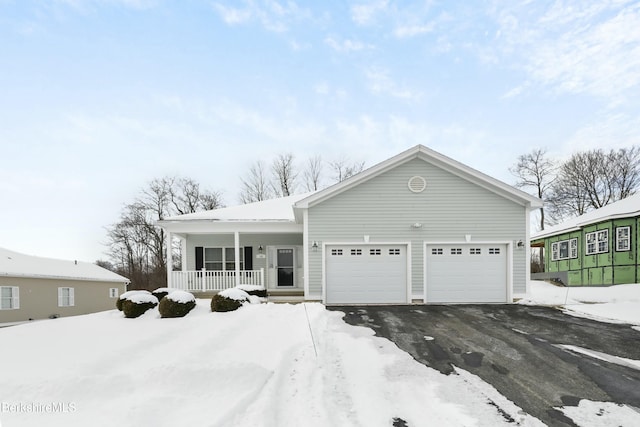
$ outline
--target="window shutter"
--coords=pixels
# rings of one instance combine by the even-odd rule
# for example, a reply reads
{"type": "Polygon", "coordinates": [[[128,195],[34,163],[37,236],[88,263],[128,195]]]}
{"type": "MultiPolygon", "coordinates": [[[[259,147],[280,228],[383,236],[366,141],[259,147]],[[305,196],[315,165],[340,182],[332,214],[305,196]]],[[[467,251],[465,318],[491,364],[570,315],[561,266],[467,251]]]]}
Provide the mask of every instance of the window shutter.
{"type": "Polygon", "coordinates": [[[246,246],[244,249],[244,269],[247,270],[253,270],[253,262],[252,249],[254,249],[250,246],[246,246]]]}
{"type": "Polygon", "coordinates": [[[195,247],[195,268],[198,272],[199,271],[204,267],[204,263],[203,256],[204,254],[203,247],[195,247]]]}
{"type": "Polygon", "coordinates": [[[58,290],[58,307],[62,307],[63,305],[63,288],[59,287],[58,290]]]}
{"type": "Polygon", "coordinates": [[[21,308],[20,307],[19,302],[19,287],[12,287],[12,308],[17,309],[21,308]]]}
{"type": "Polygon", "coordinates": [[[68,288],[69,290],[69,306],[73,306],[75,305],[74,296],[74,288],[68,288]]]}

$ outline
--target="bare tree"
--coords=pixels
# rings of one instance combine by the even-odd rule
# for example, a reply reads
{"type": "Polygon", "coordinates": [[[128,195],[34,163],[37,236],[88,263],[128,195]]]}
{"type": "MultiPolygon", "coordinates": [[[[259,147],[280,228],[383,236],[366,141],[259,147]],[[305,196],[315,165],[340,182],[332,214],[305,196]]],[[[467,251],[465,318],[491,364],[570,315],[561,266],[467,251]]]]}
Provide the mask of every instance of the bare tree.
{"type": "Polygon", "coordinates": [[[170,182],[168,186],[171,203],[176,213],[181,214],[193,213],[202,210],[208,210],[217,209],[223,207],[222,198],[220,193],[211,191],[201,190],[199,183],[189,178],[170,178],[170,182]]]}
{"type": "Polygon", "coordinates": [[[322,159],[320,155],[316,155],[309,158],[307,162],[306,167],[303,172],[304,185],[307,191],[318,191],[321,187],[321,180],[323,168],[323,163],[322,159]]]}
{"type": "Polygon", "coordinates": [[[610,165],[617,173],[615,179],[615,184],[616,192],[614,197],[619,200],[634,194],[640,185],[640,147],[636,146],[629,148],[623,148],[616,152],[610,152],[610,165]]]}
{"type": "Polygon", "coordinates": [[[600,149],[576,153],[560,167],[557,179],[553,184],[551,201],[555,216],[562,217],[581,215],[593,209],[597,209],[627,197],[635,193],[640,185],[640,150],[635,146],[627,149],[613,150],[607,153],[600,149]]]}
{"type": "MultiPolygon", "coordinates": [[[[134,288],[153,289],[166,285],[166,269],[167,251],[164,231],[155,226],[155,222],[173,215],[198,211],[214,205],[217,207],[221,206],[220,194],[216,192],[200,191],[199,185],[190,179],[171,177],[164,177],[150,182],[133,202],[125,205],[118,222],[107,227],[108,247],[111,262],[117,272],[129,278],[134,288]]],[[[176,258],[176,254],[172,252],[171,257],[176,258]]]]}
{"type": "MultiPolygon", "coordinates": [[[[532,188],[537,197],[545,201],[554,181],[557,167],[554,161],[546,157],[546,149],[542,149],[538,148],[526,154],[520,155],[517,162],[513,167],[509,169],[512,174],[517,177],[516,187],[523,188],[532,188]]],[[[540,208],[540,229],[544,231],[545,223],[545,210],[544,206],[540,208]]]]}
{"type": "Polygon", "coordinates": [[[365,161],[352,163],[344,157],[337,160],[329,162],[329,165],[334,174],[333,179],[334,177],[335,182],[340,182],[360,172],[364,169],[365,161]]]}
{"type": "Polygon", "coordinates": [[[268,177],[265,170],[265,165],[260,159],[250,167],[248,175],[244,178],[241,178],[242,185],[242,189],[239,196],[241,202],[245,204],[269,199],[273,197],[272,186],[270,185],[268,177]]]}
{"type": "Polygon", "coordinates": [[[272,162],[272,172],[274,180],[273,185],[274,193],[278,196],[283,197],[292,195],[295,191],[297,173],[294,167],[294,157],[292,153],[279,154],[272,162]]]}

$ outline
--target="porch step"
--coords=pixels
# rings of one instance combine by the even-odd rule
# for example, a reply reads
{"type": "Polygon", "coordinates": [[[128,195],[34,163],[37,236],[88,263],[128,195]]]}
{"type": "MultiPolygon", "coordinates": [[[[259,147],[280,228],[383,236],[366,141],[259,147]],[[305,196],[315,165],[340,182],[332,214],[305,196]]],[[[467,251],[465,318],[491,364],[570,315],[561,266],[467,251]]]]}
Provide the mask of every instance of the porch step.
{"type": "Polygon", "coordinates": [[[304,297],[302,296],[274,296],[270,295],[268,298],[268,302],[277,303],[285,303],[294,304],[303,303],[304,301],[304,297]]]}
{"type": "Polygon", "coordinates": [[[269,296],[286,297],[304,297],[304,291],[300,289],[268,289],[267,292],[269,296]]]}

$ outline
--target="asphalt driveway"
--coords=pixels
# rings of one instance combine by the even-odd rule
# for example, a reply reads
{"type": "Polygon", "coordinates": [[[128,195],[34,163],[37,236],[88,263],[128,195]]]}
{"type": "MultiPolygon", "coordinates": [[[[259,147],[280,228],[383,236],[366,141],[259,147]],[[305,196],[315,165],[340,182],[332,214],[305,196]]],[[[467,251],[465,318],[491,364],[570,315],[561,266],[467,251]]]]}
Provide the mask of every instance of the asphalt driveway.
{"type": "Polygon", "coordinates": [[[350,324],[372,328],[378,336],[388,338],[418,361],[445,374],[454,373],[453,365],[473,373],[494,386],[498,391],[530,414],[551,426],[571,426],[576,425],[554,407],[577,406],[581,399],[619,403],[640,408],[640,370],[623,361],[605,361],[608,355],[629,359],[640,360],[640,332],[627,325],[609,324],[566,315],[552,308],[515,305],[471,305],[425,306],[332,306],[328,309],[344,311],[344,320],[350,324]],[[566,344],[601,353],[597,358],[564,347],[566,344]]]}

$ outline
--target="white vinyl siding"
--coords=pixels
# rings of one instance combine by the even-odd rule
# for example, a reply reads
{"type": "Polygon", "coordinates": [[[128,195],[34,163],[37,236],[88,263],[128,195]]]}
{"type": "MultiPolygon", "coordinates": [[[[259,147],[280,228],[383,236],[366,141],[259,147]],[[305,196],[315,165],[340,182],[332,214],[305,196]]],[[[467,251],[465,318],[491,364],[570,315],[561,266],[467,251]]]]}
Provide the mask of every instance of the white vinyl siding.
{"type": "MultiPolygon", "coordinates": [[[[465,241],[465,235],[470,235],[471,241],[515,241],[527,239],[526,232],[528,217],[524,206],[475,184],[471,178],[465,179],[421,159],[414,159],[409,161],[309,208],[308,217],[308,241],[330,242],[335,243],[361,241],[367,236],[370,242],[411,242],[408,253],[411,268],[409,279],[413,298],[422,298],[424,286],[424,243],[430,241],[465,241]],[[423,176],[428,184],[422,193],[413,193],[407,187],[408,180],[414,176],[423,176]],[[418,222],[423,225],[420,229],[411,226],[418,222]]],[[[309,297],[322,297],[322,251],[314,252],[309,247],[309,297]]],[[[526,274],[527,250],[513,248],[511,254],[513,262],[512,272],[514,293],[526,292],[526,274]]]]}
{"type": "Polygon", "coordinates": [[[10,286],[2,286],[0,289],[0,310],[4,310],[19,309],[19,288],[10,286]]]}
{"type": "Polygon", "coordinates": [[[552,252],[551,260],[556,261],[577,258],[577,238],[570,239],[556,242],[553,242],[551,246],[552,252]]]}
{"type": "Polygon", "coordinates": [[[58,287],[58,307],[70,307],[75,306],[74,295],[74,288],[68,287],[58,287]]]}
{"type": "Polygon", "coordinates": [[[616,227],[616,251],[631,251],[630,233],[630,229],[629,225],[624,227],[616,227]]]}
{"type": "Polygon", "coordinates": [[[608,252],[608,229],[600,230],[589,233],[586,233],[585,237],[586,245],[586,255],[591,255],[608,252]]]}

